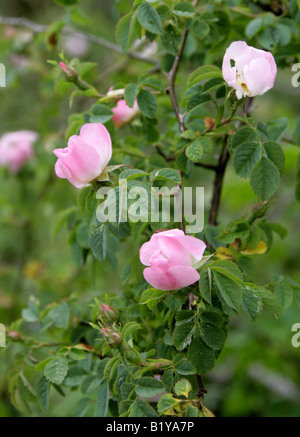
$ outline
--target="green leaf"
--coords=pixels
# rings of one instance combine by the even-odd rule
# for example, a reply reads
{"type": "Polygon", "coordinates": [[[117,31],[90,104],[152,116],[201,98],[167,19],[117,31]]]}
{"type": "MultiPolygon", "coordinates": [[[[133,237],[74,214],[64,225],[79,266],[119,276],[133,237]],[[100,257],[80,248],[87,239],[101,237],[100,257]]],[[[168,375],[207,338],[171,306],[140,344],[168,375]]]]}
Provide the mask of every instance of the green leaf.
{"type": "Polygon", "coordinates": [[[140,24],[147,30],[152,33],[157,34],[161,34],[162,32],[162,25],[160,17],[156,11],[150,4],[146,3],[144,3],[138,8],[137,17],[140,24]]]}
{"type": "Polygon", "coordinates": [[[189,405],[186,411],[186,417],[197,417],[199,416],[199,412],[198,408],[192,405],[189,405]]]}
{"type": "Polygon", "coordinates": [[[170,393],[163,395],[159,400],[157,405],[157,409],[159,414],[167,413],[168,411],[169,410],[176,406],[180,401],[179,399],[175,399],[170,393]]]}
{"type": "Polygon", "coordinates": [[[153,172],[151,178],[149,178],[153,181],[158,180],[162,180],[168,182],[172,182],[177,185],[181,185],[181,177],[178,171],[174,169],[170,168],[165,168],[157,171],[153,172]]]}
{"type": "Polygon", "coordinates": [[[262,310],[262,301],[260,296],[256,293],[254,289],[250,289],[252,288],[246,286],[246,287],[243,288],[243,295],[242,306],[248,316],[253,320],[254,320],[258,317],[262,310]]]}
{"type": "Polygon", "coordinates": [[[195,326],[193,322],[189,322],[182,325],[178,326],[175,327],[173,334],[173,342],[175,347],[180,351],[184,349],[187,345],[193,333],[194,326],[195,326]]]}
{"type": "Polygon", "coordinates": [[[290,286],[287,283],[281,282],[276,285],[275,289],[275,293],[281,305],[283,310],[287,308],[291,305],[293,298],[293,291],[290,286]]]}
{"type": "Polygon", "coordinates": [[[28,304],[28,308],[22,310],[22,317],[25,321],[30,322],[34,322],[39,321],[40,315],[39,317],[39,312],[36,306],[33,302],[29,302],[28,304]]]}
{"type": "Polygon", "coordinates": [[[142,170],[136,169],[127,169],[120,173],[119,178],[119,180],[124,179],[131,180],[148,175],[148,173],[142,170]]]}
{"type": "Polygon", "coordinates": [[[200,108],[203,105],[209,101],[211,101],[211,96],[208,94],[203,94],[193,93],[188,99],[186,105],[186,109],[187,113],[189,113],[200,108]]]}
{"type": "Polygon", "coordinates": [[[254,142],[246,142],[239,146],[236,150],[234,154],[234,158],[233,162],[236,173],[240,176],[244,178],[250,177],[252,171],[255,165],[261,157],[262,153],[262,149],[258,143],[254,142]]]}
{"type": "Polygon", "coordinates": [[[267,28],[261,33],[258,35],[259,42],[263,47],[264,48],[270,51],[274,49],[278,44],[280,40],[280,32],[276,27],[272,26],[267,28]]]}
{"type": "Polygon", "coordinates": [[[156,412],[155,411],[148,403],[143,400],[139,399],[136,399],[130,408],[130,412],[129,417],[158,417],[156,412]]]}
{"type": "MultiPolygon", "coordinates": [[[[250,234],[250,228],[248,223],[247,222],[238,220],[233,222],[228,225],[226,231],[219,235],[217,238],[224,243],[229,244],[233,243],[237,238],[243,240],[248,238],[250,234]]],[[[229,264],[226,265],[229,266],[229,264]]]]}
{"type": "Polygon", "coordinates": [[[94,415],[94,417],[106,417],[108,407],[109,395],[109,389],[108,382],[105,378],[99,386],[97,393],[95,410],[94,415]]]}
{"type": "Polygon", "coordinates": [[[200,162],[203,154],[203,148],[200,141],[196,140],[195,140],[190,143],[190,144],[186,149],[186,155],[190,161],[197,163],[200,162]]]}
{"type": "Polygon", "coordinates": [[[81,223],[77,226],[76,231],[76,239],[79,245],[83,248],[89,249],[89,228],[85,223],[81,223]]]}
{"type": "Polygon", "coordinates": [[[222,72],[221,71],[218,67],[211,65],[206,65],[201,67],[200,67],[189,75],[188,80],[188,87],[189,87],[205,79],[216,78],[223,78],[222,72]]]}
{"type": "Polygon", "coordinates": [[[280,225],[281,224],[276,223],[272,223],[268,222],[270,223],[266,223],[267,225],[271,230],[279,235],[281,239],[285,238],[287,234],[287,229],[280,225]]]}
{"type": "Polygon", "coordinates": [[[69,369],[68,374],[65,379],[64,381],[64,385],[70,387],[76,387],[83,382],[87,374],[87,372],[83,367],[79,366],[71,366],[69,369]]]}
{"type": "Polygon", "coordinates": [[[161,393],[165,390],[165,388],[162,382],[155,378],[149,377],[143,377],[138,380],[138,384],[136,388],[136,391],[137,395],[142,397],[147,398],[153,397],[161,393]]]}
{"type": "Polygon", "coordinates": [[[140,75],[138,79],[138,83],[141,85],[149,87],[161,92],[162,93],[166,92],[165,91],[165,87],[161,81],[159,80],[158,80],[156,76],[149,75],[148,73],[143,73],[145,74],[140,75]]]}
{"type": "Polygon", "coordinates": [[[167,291],[160,290],[152,288],[149,288],[143,292],[140,298],[140,304],[145,304],[150,308],[148,309],[153,310],[155,307],[168,293],[167,291]]]}
{"type": "Polygon", "coordinates": [[[212,303],[211,300],[212,283],[211,272],[209,268],[206,269],[201,271],[200,278],[199,287],[200,285],[200,290],[201,294],[206,301],[210,304],[212,303]]]}
{"type": "Polygon", "coordinates": [[[188,350],[188,358],[194,365],[196,369],[198,374],[202,375],[212,370],[215,364],[215,355],[214,351],[203,342],[198,336],[197,338],[193,338],[188,350]]]}
{"type": "Polygon", "coordinates": [[[232,280],[240,284],[243,284],[242,275],[240,270],[236,264],[231,261],[227,260],[219,260],[210,264],[210,269],[214,272],[218,272],[228,277],[232,280]]]}
{"type": "Polygon", "coordinates": [[[133,321],[131,322],[126,323],[122,330],[122,337],[125,339],[130,336],[138,330],[141,329],[141,325],[136,322],[133,321]]]}
{"type": "Polygon", "coordinates": [[[215,271],[214,274],[215,281],[223,299],[228,306],[236,310],[238,310],[241,304],[242,300],[242,290],[240,286],[234,281],[227,276],[221,273],[215,271]]]}
{"type": "Polygon", "coordinates": [[[195,140],[196,138],[196,133],[192,130],[187,130],[183,132],[180,136],[183,138],[190,140],[195,140]]]}
{"type": "Polygon", "coordinates": [[[199,19],[197,20],[195,20],[193,24],[193,31],[194,33],[200,40],[203,39],[209,34],[210,29],[209,25],[203,20],[199,19]]]}
{"type": "Polygon", "coordinates": [[[263,146],[268,158],[273,162],[278,169],[281,175],[283,173],[285,166],[285,156],[283,151],[280,145],[275,142],[270,141],[272,142],[264,142],[263,146]]]}
{"type": "Polygon", "coordinates": [[[248,126],[243,126],[245,127],[242,127],[231,137],[229,146],[232,151],[242,144],[246,142],[257,142],[258,138],[257,132],[253,129],[248,126]]]}
{"type": "Polygon", "coordinates": [[[128,106],[133,107],[137,95],[138,89],[138,85],[133,83],[130,83],[132,84],[128,84],[125,88],[124,93],[125,100],[128,106]]]}
{"type": "Polygon", "coordinates": [[[182,379],[176,383],[174,387],[175,394],[178,396],[185,396],[187,399],[189,396],[189,394],[192,390],[192,386],[190,382],[186,379],[182,379]]]}
{"type": "Polygon", "coordinates": [[[130,13],[121,18],[118,23],[116,29],[116,38],[117,42],[121,47],[124,53],[126,53],[130,39],[130,38],[132,31],[133,24],[132,22],[133,14],[131,11],[130,13]]]}
{"type": "Polygon", "coordinates": [[[189,17],[193,17],[194,13],[195,15],[195,10],[192,4],[186,3],[188,2],[181,1],[174,6],[173,12],[175,15],[188,18],[189,17]]]}
{"type": "Polygon", "coordinates": [[[253,20],[249,22],[245,30],[246,36],[250,39],[254,36],[261,30],[263,23],[263,17],[258,17],[253,20]]]}
{"type": "Polygon", "coordinates": [[[284,24],[279,22],[280,23],[276,23],[275,27],[279,33],[280,36],[279,41],[281,46],[285,46],[286,45],[290,42],[292,35],[290,28],[284,24]]]}
{"type": "Polygon", "coordinates": [[[69,308],[66,302],[61,303],[63,304],[57,306],[53,308],[49,311],[48,315],[53,322],[56,327],[61,328],[66,328],[68,327],[69,319],[69,308]]]}
{"type": "Polygon", "coordinates": [[[270,291],[262,287],[257,287],[255,286],[253,287],[256,293],[261,297],[263,305],[276,316],[280,316],[280,315],[282,311],[281,305],[276,295],[270,291]]]}
{"type": "Polygon", "coordinates": [[[210,348],[218,350],[223,348],[224,344],[225,344],[226,338],[224,333],[219,327],[212,323],[208,323],[204,322],[206,323],[200,323],[200,333],[201,337],[203,340],[210,348]]]}
{"type": "Polygon", "coordinates": [[[106,255],[106,229],[104,224],[101,225],[94,229],[90,236],[90,246],[93,254],[95,258],[99,261],[101,261],[105,259],[106,255]]]}
{"type": "Polygon", "coordinates": [[[113,115],[113,113],[110,108],[102,104],[96,104],[91,107],[92,112],[92,116],[90,118],[90,122],[95,123],[104,123],[111,119],[113,115]]]}
{"type": "Polygon", "coordinates": [[[140,110],[146,117],[153,118],[156,113],[157,109],[157,102],[154,96],[151,92],[147,90],[141,89],[138,94],[137,98],[138,104],[140,110]]]}
{"type": "Polygon", "coordinates": [[[196,373],[196,372],[195,368],[191,362],[185,359],[182,359],[178,362],[174,360],[175,365],[175,369],[178,374],[183,375],[192,375],[196,373]]]}
{"type": "Polygon", "coordinates": [[[179,47],[181,40],[181,35],[174,26],[170,25],[169,25],[164,28],[163,33],[161,36],[161,41],[163,46],[167,51],[169,53],[175,56],[177,55],[179,51],[179,47]]]}
{"type": "Polygon", "coordinates": [[[177,313],[175,317],[176,319],[176,326],[179,326],[183,324],[184,323],[190,322],[196,316],[195,313],[189,310],[182,310],[177,313]]]}
{"type": "Polygon", "coordinates": [[[37,387],[37,399],[40,406],[44,414],[47,414],[48,410],[49,390],[49,382],[45,376],[42,376],[39,381],[37,387]]]}
{"type": "Polygon", "coordinates": [[[82,398],[76,403],[74,409],[72,417],[84,417],[85,413],[86,413],[88,408],[91,403],[91,399],[87,398],[82,398]]]}
{"type": "Polygon", "coordinates": [[[68,365],[67,360],[64,356],[59,358],[55,358],[48,362],[44,368],[44,375],[48,380],[54,384],[60,385],[62,383],[66,376],[68,371],[68,365]]]}
{"type": "Polygon", "coordinates": [[[250,183],[254,191],[262,201],[268,200],[269,198],[273,196],[278,189],[280,185],[280,174],[276,166],[268,158],[262,157],[255,166],[251,175],[250,183]]]}

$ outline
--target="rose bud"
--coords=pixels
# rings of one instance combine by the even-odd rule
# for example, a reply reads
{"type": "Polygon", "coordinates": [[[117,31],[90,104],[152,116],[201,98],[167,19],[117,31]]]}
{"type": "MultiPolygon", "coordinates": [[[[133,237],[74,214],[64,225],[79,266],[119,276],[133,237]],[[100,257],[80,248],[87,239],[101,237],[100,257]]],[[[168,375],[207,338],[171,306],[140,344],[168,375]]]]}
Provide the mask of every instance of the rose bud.
{"type": "Polygon", "coordinates": [[[8,337],[13,340],[17,340],[15,341],[19,340],[20,337],[20,333],[16,331],[11,331],[7,333],[7,337],[8,337]]]}
{"type": "Polygon", "coordinates": [[[76,81],[78,74],[76,70],[71,66],[69,64],[68,66],[63,62],[61,62],[59,63],[60,69],[64,77],[67,81],[72,82],[76,81]]]}
{"type": "Polygon", "coordinates": [[[122,342],[122,338],[120,334],[111,328],[107,327],[106,328],[102,328],[102,333],[107,343],[111,345],[120,346],[122,342]]]}
{"type": "Polygon", "coordinates": [[[239,100],[244,96],[254,97],[252,96],[262,95],[272,88],[274,84],[277,72],[277,67],[273,55],[269,52],[257,49],[247,45],[245,41],[235,41],[227,49],[223,61],[222,71],[224,78],[228,85],[236,89],[236,95],[239,100]]]}
{"type": "Polygon", "coordinates": [[[5,166],[9,168],[10,172],[15,173],[19,171],[26,161],[33,157],[34,153],[33,144],[38,138],[38,134],[34,132],[25,130],[11,133],[7,133],[2,136],[0,140],[0,166],[5,166]]]}
{"type": "Polygon", "coordinates": [[[194,237],[185,235],[184,232],[178,229],[174,229],[153,234],[150,240],[142,245],[140,252],[140,259],[142,263],[148,267],[144,269],[143,273],[146,280],[149,284],[155,288],[163,290],[174,290],[189,286],[199,280],[200,276],[195,266],[201,259],[205,250],[206,246],[204,242],[194,237]]]}
{"type": "Polygon", "coordinates": [[[105,126],[99,123],[88,123],[81,127],[80,135],[74,135],[69,138],[67,147],[63,149],[62,148],[56,149],[52,152],[58,157],[55,167],[56,175],[61,178],[65,178],[77,188],[82,188],[95,179],[101,174],[106,167],[112,155],[112,147],[110,135],[105,126]]]}
{"type": "Polygon", "coordinates": [[[139,110],[138,105],[136,99],[132,108],[127,105],[125,100],[123,99],[122,99],[117,102],[117,104],[112,110],[114,114],[112,118],[114,124],[117,128],[121,127],[126,124],[133,120],[134,117],[138,114],[139,110]]]}
{"type": "Polygon", "coordinates": [[[117,315],[113,309],[107,305],[105,304],[101,304],[100,309],[100,316],[104,316],[104,318],[111,322],[115,321],[117,319],[117,315]]]}

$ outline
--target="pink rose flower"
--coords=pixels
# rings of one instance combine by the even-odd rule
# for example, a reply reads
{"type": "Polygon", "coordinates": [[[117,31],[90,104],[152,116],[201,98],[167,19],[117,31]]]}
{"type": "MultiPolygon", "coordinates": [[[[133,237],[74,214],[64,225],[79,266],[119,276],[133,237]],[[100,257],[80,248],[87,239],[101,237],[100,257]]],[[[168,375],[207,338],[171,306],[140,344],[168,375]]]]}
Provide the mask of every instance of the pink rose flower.
{"type": "Polygon", "coordinates": [[[19,131],[5,134],[1,137],[0,142],[0,165],[8,167],[12,173],[17,173],[21,168],[27,160],[28,160],[34,155],[34,151],[33,144],[38,138],[38,134],[32,131],[22,130],[24,131],[19,131]]]}
{"type": "Polygon", "coordinates": [[[269,52],[248,46],[245,41],[235,41],[227,49],[223,61],[222,71],[224,78],[228,85],[236,89],[237,98],[240,99],[244,96],[253,96],[262,95],[272,88],[274,84],[277,72],[277,67],[273,55],[269,52]]]}
{"type": "Polygon", "coordinates": [[[163,290],[176,290],[190,285],[199,280],[200,276],[198,272],[194,267],[201,259],[205,250],[206,246],[204,242],[194,237],[185,235],[184,232],[178,229],[174,229],[153,234],[150,240],[142,245],[140,252],[140,259],[143,264],[150,267],[145,268],[143,273],[146,280],[152,287],[163,290]]]}
{"type": "Polygon", "coordinates": [[[128,123],[138,114],[139,110],[138,105],[136,99],[132,108],[127,105],[125,100],[123,99],[122,99],[117,102],[117,104],[112,110],[114,114],[112,118],[113,122],[114,122],[115,126],[119,128],[128,123]]]}
{"type": "Polygon", "coordinates": [[[69,138],[67,147],[63,149],[62,148],[56,149],[52,152],[58,157],[55,167],[56,175],[61,178],[65,178],[77,188],[82,188],[95,179],[101,174],[106,167],[112,155],[112,147],[110,135],[105,126],[99,123],[88,123],[82,126],[79,135],[74,135],[69,138]]]}

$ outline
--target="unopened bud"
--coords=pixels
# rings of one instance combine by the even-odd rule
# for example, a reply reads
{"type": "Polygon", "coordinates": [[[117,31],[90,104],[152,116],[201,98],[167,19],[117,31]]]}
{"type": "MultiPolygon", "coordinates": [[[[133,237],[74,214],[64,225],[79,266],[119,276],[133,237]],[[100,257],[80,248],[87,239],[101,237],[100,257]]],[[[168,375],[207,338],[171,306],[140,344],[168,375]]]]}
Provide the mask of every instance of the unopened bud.
{"type": "Polygon", "coordinates": [[[257,218],[260,218],[265,216],[270,206],[270,201],[265,201],[254,206],[253,210],[252,211],[252,216],[249,220],[249,222],[250,224],[254,222],[257,218]]]}
{"type": "Polygon", "coordinates": [[[64,62],[60,62],[59,64],[60,68],[61,71],[67,81],[72,82],[76,81],[78,74],[76,70],[71,66],[69,65],[67,66],[64,62]]]}
{"type": "Polygon", "coordinates": [[[111,345],[117,346],[117,347],[121,345],[122,341],[122,338],[120,334],[114,330],[110,328],[106,327],[107,328],[102,328],[102,333],[105,338],[107,343],[111,345]]]}
{"type": "Polygon", "coordinates": [[[115,311],[112,308],[105,304],[101,304],[100,309],[100,311],[99,316],[103,316],[107,321],[112,322],[116,320],[117,319],[117,315],[115,311]]]}
{"type": "Polygon", "coordinates": [[[7,337],[12,339],[13,340],[18,340],[20,337],[20,333],[16,331],[11,331],[7,333],[7,337]]]}

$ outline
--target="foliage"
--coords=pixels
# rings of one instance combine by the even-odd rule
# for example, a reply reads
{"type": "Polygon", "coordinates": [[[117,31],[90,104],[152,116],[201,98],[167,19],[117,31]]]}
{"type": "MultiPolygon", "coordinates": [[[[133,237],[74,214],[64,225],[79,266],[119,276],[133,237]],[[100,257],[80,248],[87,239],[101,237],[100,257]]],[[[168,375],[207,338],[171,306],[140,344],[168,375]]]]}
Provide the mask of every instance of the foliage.
{"type": "MultiPolygon", "coordinates": [[[[244,40],[249,44],[272,52],[279,68],[289,67],[297,61],[300,52],[299,39],[300,5],[296,0],[284,2],[221,1],[209,2],[161,0],[114,1],[115,38],[126,59],[119,72],[112,70],[107,77],[100,75],[96,64],[87,59],[70,58],[59,49],[64,25],[81,26],[88,30],[91,18],[87,19],[80,1],[55,0],[61,17],[22,48],[30,58],[44,50],[46,41],[49,51],[45,57],[41,52],[32,72],[39,81],[39,92],[44,98],[42,106],[32,109],[30,124],[41,133],[36,159],[15,176],[2,172],[9,185],[2,198],[1,222],[7,225],[15,241],[21,238],[20,249],[13,247],[6,253],[10,240],[5,240],[0,247],[9,266],[5,272],[12,304],[11,315],[6,315],[8,348],[0,354],[9,354],[9,392],[12,405],[22,415],[54,415],[51,396],[75,397],[72,414],[76,416],[165,417],[209,417],[214,415],[205,405],[205,390],[201,377],[218,368],[232,320],[245,315],[252,321],[271,313],[277,320],[292,305],[300,303],[300,278],[295,279],[271,267],[262,280],[256,272],[256,261],[272,255],[275,237],[285,238],[288,230],[270,217],[285,173],[285,155],[287,143],[299,148],[299,121],[289,126],[287,118],[260,120],[255,113],[256,98],[238,100],[230,87],[224,82],[221,66],[225,51],[231,41],[244,40]],[[158,223],[131,221],[127,223],[99,224],[95,213],[101,202],[95,193],[100,186],[110,186],[115,189],[117,206],[119,201],[119,181],[126,179],[129,187],[144,187],[149,191],[166,183],[169,187],[198,185],[202,175],[211,174],[217,179],[222,173],[221,182],[229,159],[234,166],[229,170],[249,195],[240,213],[238,207],[232,214],[222,215],[212,206],[203,231],[195,235],[207,243],[206,257],[198,268],[201,281],[181,290],[167,291],[150,288],[144,279],[138,254],[140,246],[156,231],[181,227],[179,222],[164,223],[161,216],[158,223]],[[67,181],[57,180],[53,171],[55,146],[60,147],[87,122],[105,124],[113,140],[113,157],[104,179],[76,192],[67,181]],[[140,114],[126,126],[117,130],[112,120],[116,97],[107,93],[110,86],[115,90],[123,88],[127,105],[133,107],[136,98],[140,114]],[[35,243],[35,231],[40,227],[42,252],[50,267],[46,269],[39,261],[40,248],[35,243]],[[63,74],[58,63],[65,62],[76,74],[71,78],[63,74]],[[54,246],[55,257],[47,261],[47,245],[54,246]],[[147,50],[154,41],[157,45],[156,53],[147,58],[147,50]],[[19,258],[17,270],[10,268],[11,259],[19,258]],[[49,242],[48,224],[56,237],[49,242]],[[112,308],[112,313],[103,312],[103,303],[112,308]],[[65,241],[69,244],[73,266],[66,248],[65,241]],[[138,64],[134,69],[127,60],[138,64]]],[[[288,167],[296,184],[296,195],[287,199],[291,205],[299,199],[299,164],[296,169],[288,167]]],[[[22,79],[21,71],[9,78],[9,88],[22,79]]],[[[13,40],[7,43],[6,52],[15,50],[13,40]]],[[[212,195],[219,203],[221,192],[213,191],[212,195]]],[[[99,61],[98,47],[93,58],[99,61]]],[[[111,67],[113,63],[105,59],[104,63],[111,67]]]]}

